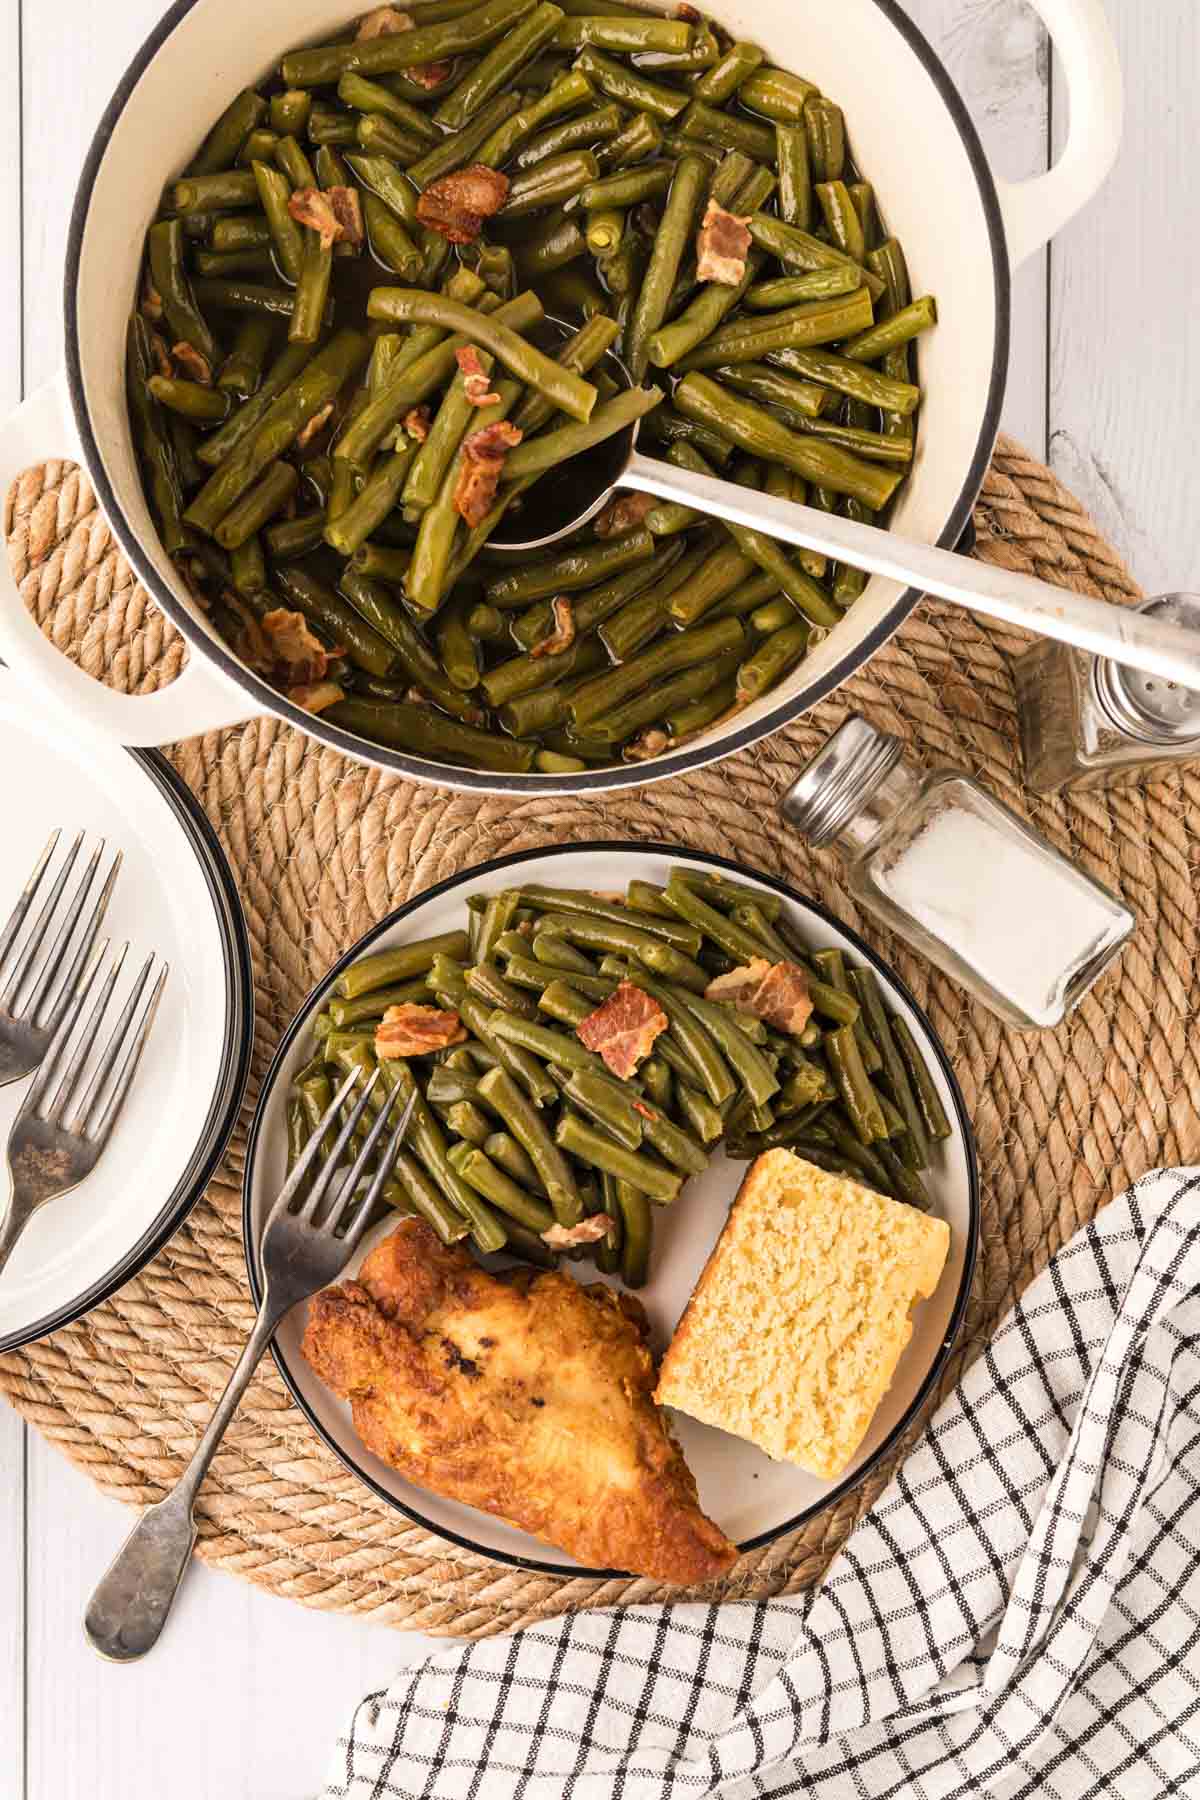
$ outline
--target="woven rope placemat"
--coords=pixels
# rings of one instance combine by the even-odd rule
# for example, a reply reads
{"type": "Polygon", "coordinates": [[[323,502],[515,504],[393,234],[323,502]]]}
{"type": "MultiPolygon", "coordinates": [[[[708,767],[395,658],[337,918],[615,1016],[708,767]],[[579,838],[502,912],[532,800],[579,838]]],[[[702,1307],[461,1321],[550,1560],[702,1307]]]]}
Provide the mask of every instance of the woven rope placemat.
{"type": "MultiPolygon", "coordinates": [[[[1009,660],[1021,636],[927,602],[871,664],[799,724],[717,767],[631,793],[594,799],[480,798],[413,784],[349,762],[275,720],[261,720],[174,747],[170,756],[216,826],[239,883],[253,946],[258,1019],[251,1101],[282,1029],[314,981],[368,927],[409,895],[501,852],[593,837],[658,839],[724,854],[784,877],[864,933],[896,966],[930,1014],[956,1068],[977,1133],[983,1185],[983,1246],[965,1330],[941,1386],[944,1392],[1047,1258],[1112,1195],[1151,1166],[1200,1158],[1200,1070],[1190,1029],[1197,1010],[1198,906],[1192,871],[1200,845],[1200,769],[1177,773],[1155,786],[1036,801],[1022,791],[1009,660]],[[844,894],[837,856],[808,850],[778,819],[775,797],[849,707],[908,741],[915,756],[972,770],[1075,860],[1126,896],[1140,927],[1120,963],[1057,1033],[1014,1035],[896,942],[844,894]]],[[[573,1607],[650,1601],[668,1592],[645,1580],[601,1582],[524,1573],[457,1550],[391,1512],[324,1450],[293,1405],[268,1358],[240,1408],[201,1495],[199,1554],[209,1562],[304,1603],[410,1628],[484,1636],[573,1607]]],[[[253,1322],[241,1247],[238,1189],[245,1118],[223,1170],[170,1245],[141,1275],[79,1323],[0,1361],[0,1388],[24,1416],[107,1491],[138,1507],[159,1498],[177,1477],[253,1322]]],[[[92,674],[126,691],[149,692],[174,678],[186,654],[181,640],[132,580],[79,469],[53,461],[25,473],[8,497],[3,531],[26,602],[56,644],[92,674]]],[[[1138,590],[1075,499],[1017,445],[1002,438],[975,516],[981,558],[1125,602],[1138,590]]],[[[764,1596],[812,1583],[882,1486],[903,1448],[868,1483],[800,1532],[743,1559],[713,1596],[764,1596]]]]}

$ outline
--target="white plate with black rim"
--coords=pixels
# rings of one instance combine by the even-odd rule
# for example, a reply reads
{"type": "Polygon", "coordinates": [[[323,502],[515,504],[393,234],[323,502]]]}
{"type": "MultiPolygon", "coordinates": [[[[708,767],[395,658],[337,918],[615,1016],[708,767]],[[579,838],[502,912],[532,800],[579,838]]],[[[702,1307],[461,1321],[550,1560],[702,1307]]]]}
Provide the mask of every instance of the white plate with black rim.
{"type": "MultiPolygon", "coordinates": [[[[62,827],[64,843],[82,829],[87,850],[101,837],[124,858],[102,930],[115,947],[128,940],[127,974],[153,951],[171,967],[146,1052],[111,1139],[93,1172],[72,1192],[42,1207],[32,1218],[0,1276],[0,1353],[75,1321],[138,1272],[178,1228],[211,1177],[236,1121],[249,1068],[253,1029],[253,993],[246,928],[229,869],[208,819],[164,757],[155,752],[127,750],[84,733],[65,735],[59,715],[37,706],[11,673],[0,664],[0,835],[0,920],[7,918],[53,827],[62,827]]],[[[0,1148],[22,1103],[28,1080],[0,1087],[0,1148]]]]}
{"type": "MultiPolygon", "coordinates": [[[[905,1018],[921,1047],[953,1129],[924,1178],[935,1210],[952,1230],[949,1259],[937,1292],[915,1309],[913,1337],[864,1443],[847,1473],[836,1482],[821,1481],[735,1438],[676,1413],[673,1426],[697,1482],[703,1509],[746,1551],[794,1530],[857,1484],[903,1432],[938,1376],[962,1322],[978,1245],[979,1193],[973,1136],[957,1081],[931,1026],[902,983],[855,933],[781,882],[720,858],[654,844],[601,842],[502,857],[443,882],[389,915],[352,947],[311,994],[284,1036],[264,1085],[247,1148],[243,1211],[248,1265],[256,1300],[262,1296],[257,1248],[263,1223],[286,1172],[286,1096],[292,1076],[311,1057],[310,1023],[341,971],[366,953],[463,927],[469,893],[488,894],[527,882],[601,891],[623,890],[634,879],[664,884],[672,866],[720,872],[783,897],[786,916],[812,948],[841,947],[853,962],[870,964],[879,977],[887,1009],[905,1018]]],[[[354,1430],[348,1406],[325,1387],[300,1353],[307,1308],[297,1307],[282,1324],[272,1344],[276,1361],[297,1404],[333,1452],[378,1495],[409,1518],[460,1546],[509,1564],[555,1574],[581,1573],[572,1557],[478,1510],[417,1487],[365,1449],[354,1430]]],[[[649,1314],[656,1351],[665,1348],[726,1218],[746,1166],[716,1155],[704,1175],[689,1180],[675,1206],[656,1209],[650,1281],[638,1293],[649,1314]]],[[[584,1280],[607,1280],[587,1265],[567,1265],[584,1280]]],[[[362,1255],[391,1227],[386,1220],[368,1236],[362,1255]]]]}

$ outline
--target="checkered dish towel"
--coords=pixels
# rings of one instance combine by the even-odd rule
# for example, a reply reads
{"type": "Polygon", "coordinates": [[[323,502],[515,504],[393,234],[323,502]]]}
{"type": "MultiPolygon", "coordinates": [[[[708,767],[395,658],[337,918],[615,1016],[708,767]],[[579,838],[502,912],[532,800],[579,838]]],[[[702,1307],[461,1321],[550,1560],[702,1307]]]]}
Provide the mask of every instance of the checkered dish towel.
{"type": "Polygon", "coordinates": [[[579,1614],[438,1655],[363,1701],[335,1752],[325,1800],[690,1800],[790,1795],[819,1800],[1098,1800],[1200,1795],[1200,1168],[1148,1175],[1071,1242],[1028,1290],[869,1515],[859,1525],[817,1591],[753,1604],[681,1605],[579,1614]]]}

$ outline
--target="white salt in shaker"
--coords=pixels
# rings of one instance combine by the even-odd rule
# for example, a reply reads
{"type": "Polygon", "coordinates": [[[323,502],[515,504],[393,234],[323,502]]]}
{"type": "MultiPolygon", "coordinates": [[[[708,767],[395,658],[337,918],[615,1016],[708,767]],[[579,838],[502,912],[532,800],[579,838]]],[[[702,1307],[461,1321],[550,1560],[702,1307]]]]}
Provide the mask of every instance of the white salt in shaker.
{"type": "Polygon", "coordinates": [[[835,843],[846,858],[851,893],[938,967],[1008,1023],[1025,1030],[1057,1026],[1108,966],[1132,933],[1135,919],[1114,895],[1076,868],[972,778],[953,770],[917,771],[904,762],[899,740],[852,714],[821,748],[780,802],[784,816],[816,846],[835,843]]]}

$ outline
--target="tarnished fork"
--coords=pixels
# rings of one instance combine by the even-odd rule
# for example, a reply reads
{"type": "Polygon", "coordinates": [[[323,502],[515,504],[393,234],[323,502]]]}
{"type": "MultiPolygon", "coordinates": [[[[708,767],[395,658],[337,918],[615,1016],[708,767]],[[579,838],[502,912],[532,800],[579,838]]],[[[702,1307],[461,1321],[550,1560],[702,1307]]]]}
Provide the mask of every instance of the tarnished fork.
{"type": "Polygon", "coordinates": [[[114,957],[93,1006],[85,1013],[109,944],[105,939],[95,950],[80,980],[68,992],[64,1008],[55,1008],[59,1023],[10,1130],[7,1152],[11,1188],[7,1210],[0,1217],[0,1273],[31,1217],[41,1206],[71,1191],[91,1172],[107,1144],[134,1079],[169,971],[162,965],[146,1005],[138,1011],[157,958],[148,956],[117,1018],[101,1056],[84,1079],[90,1053],[101,1028],[128,949],[127,943],[114,957]],[[69,1047],[70,1052],[53,1093],[50,1087],[69,1047]]]}
{"type": "Polygon", "coordinates": [[[391,1118],[399,1087],[386,1095],[364,1144],[347,1171],[341,1161],[366,1111],[381,1071],[377,1068],[364,1087],[306,1195],[303,1184],[322,1153],[325,1133],[337,1118],[362,1073],[356,1068],[346,1079],[307,1142],[267,1218],[260,1245],[264,1292],[255,1326],[190,1463],[171,1493],[144,1513],[93,1594],[85,1616],[85,1632],[96,1651],[113,1661],[129,1662],[142,1656],[156,1644],[187,1568],[196,1537],[194,1504],[201,1482],[252,1375],[285,1313],[340,1276],[358,1245],[391,1173],[417,1098],[413,1092],[393,1129],[362,1199],[350,1210],[391,1118]],[[302,1202],[294,1213],[290,1208],[302,1194],[302,1202]]]}
{"type": "Polygon", "coordinates": [[[79,831],[41,909],[20,946],[16,941],[42,884],[62,832],[58,828],[51,835],[0,936],[0,1087],[27,1075],[41,1063],[72,1000],[102,922],[121,862],[121,852],[117,852],[67,967],[55,1000],[49,1002],[50,991],[67,957],[72,937],[82,917],[105,845],[102,838],[93,853],[38,973],[34,974],[39,952],[56,915],[85,834],[79,831]]]}

